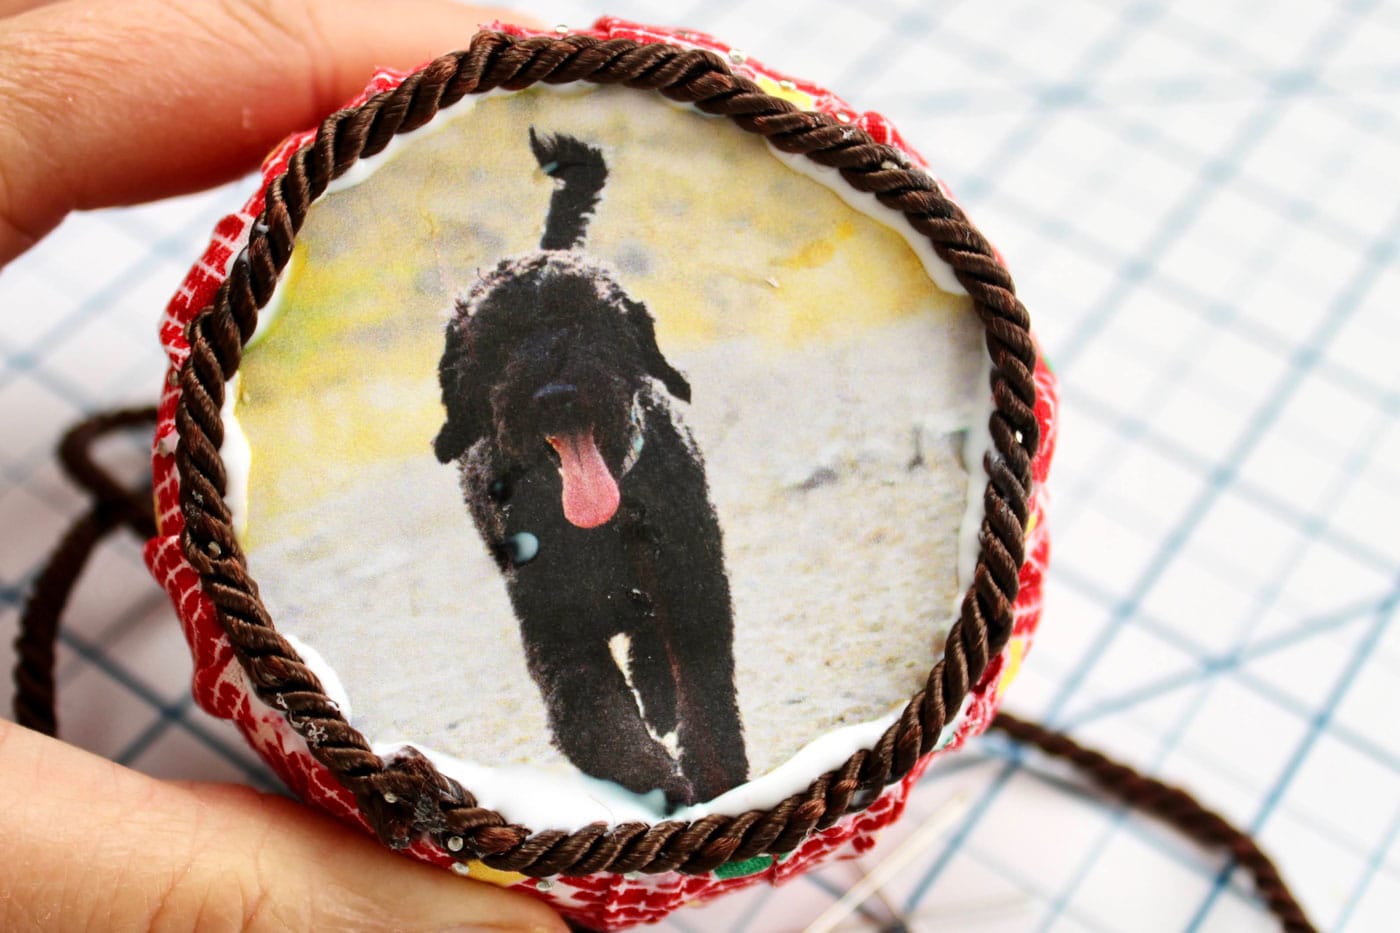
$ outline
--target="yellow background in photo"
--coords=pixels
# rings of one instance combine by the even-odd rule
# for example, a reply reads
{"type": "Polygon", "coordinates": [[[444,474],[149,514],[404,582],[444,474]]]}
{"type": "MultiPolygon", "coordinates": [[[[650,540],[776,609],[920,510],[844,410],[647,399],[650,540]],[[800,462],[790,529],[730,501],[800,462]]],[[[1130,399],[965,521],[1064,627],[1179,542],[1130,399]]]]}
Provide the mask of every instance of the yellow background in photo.
{"type": "MultiPolygon", "coordinates": [[[[313,207],[297,242],[276,317],[245,358],[238,416],[255,452],[250,491],[250,533],[256,541],[263,515],[279,516],[346,491],[368,465],[426,457],[442,419],[436,369],[453,300],[502,258],[536,249],[555,182],[540,170],[528,146],[527,131],[568,133],[602,149],[610,172],[583,250],[612,265],[622,286],[653,312],[663,353],[683,368],[686,350],[734,338],[750,338],[778,353],[830,336],[846,336],[919,313],[943,315],[966,311],[968,300],[938,292],[904,239],[775,159],[763,141],[726,122],[676,107],[647,94],[617,89],[561,92],[539,89],[478,100],[473,108],[400,140],[389,162],[357,185],[326,196],[313,207]]],[[[696,395],[723,392],[723,386],[704,386],[696,395]]]]}

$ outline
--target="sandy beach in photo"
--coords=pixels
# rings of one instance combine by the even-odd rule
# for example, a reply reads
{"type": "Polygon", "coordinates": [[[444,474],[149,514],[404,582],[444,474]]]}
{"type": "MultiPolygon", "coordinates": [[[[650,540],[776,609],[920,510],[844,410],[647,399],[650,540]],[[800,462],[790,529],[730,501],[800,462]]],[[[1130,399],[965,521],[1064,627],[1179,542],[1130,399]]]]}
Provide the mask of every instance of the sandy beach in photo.
{"type": "MultiPolygon", "coordinates": [[[[951,405],[935,381],[974,386],[977,366],[950,360],[930,322],[915,319],[852,342],[778,360],[741,346],[716,347],[680,361],[697,390],[686,419],[705,454],[712,496],[721,521],[735,611],[736,687],[754,774],[763,773],[830,728],[873,720],[916,691],[931,666],[960,591],[956,578],[957,529],[966,507],[967,477],[959,459],[960,429],[972,408],[969,391],[951,405]],[[705,386],[724,386],[709,405],[705,386]],[[934,360],[945,378],[930,379],[934,360]]],[[[563,763],[551,745],[537,688],[526,671],[505,585],[461,503],[455,468],[434,461],[425,436],[418,456],[362,473],[362,482],[346,496],[267,520],[260,533],[276,543],[257,548],[250,566],[279,627],[317,647],[348,687],[358,728],[379,740],[414,740],[480,764],[563,763]],[[423,510],[424,498],[443,505],[423,510]]]]}

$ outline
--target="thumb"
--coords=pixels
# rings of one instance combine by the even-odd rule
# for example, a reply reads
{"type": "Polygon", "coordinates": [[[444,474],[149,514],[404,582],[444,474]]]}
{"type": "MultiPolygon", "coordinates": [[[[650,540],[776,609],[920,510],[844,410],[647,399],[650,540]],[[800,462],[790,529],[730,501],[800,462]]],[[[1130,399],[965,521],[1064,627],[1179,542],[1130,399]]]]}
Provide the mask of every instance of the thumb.
{"type": "Polygon", "coordinates": [[[0,928],[174,929],[499,930],[566,931],[565,925],[550,909],[528,897],[467,879],[383,850],[378,844],[290,800],[232,785],[171,783],[155,780],[5,721],[0,721],[0,837],[6,840],[6,866],[0,878],[0,928]]]}

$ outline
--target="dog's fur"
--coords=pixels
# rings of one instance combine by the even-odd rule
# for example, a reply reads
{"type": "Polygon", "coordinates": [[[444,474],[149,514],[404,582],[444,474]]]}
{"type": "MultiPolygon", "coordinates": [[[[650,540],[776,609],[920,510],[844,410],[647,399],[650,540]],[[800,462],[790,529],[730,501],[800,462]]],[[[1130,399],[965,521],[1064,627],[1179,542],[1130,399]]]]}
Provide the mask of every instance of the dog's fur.
{"type": "Polygon", "coordinates": [[[719,525],[708,495],[702,459],[688,432],[673,415],[669,398],[690,401],[690,386],[660,353],[649,310],[626,294],[608,269],[578,252],[608,173],[601,152],[569,136],[539,137],[530,129],[530,145],[542,169],[559,181],[552,199],[539,252],[502,261],[456,304],[439,370],[446,421],[434,443],[437,459],[460,464],[463,492],[473,520],[500,567],[519,623],[529,669],[543,695],[556,746],[582,771],[642,794],[660,787],[671,806],[707,800],[745,781],[747,763],[734,689],[732,610],[719,525]],[[616,664],[609,642],[620,633],[628,637],[627,674],[616,664]],[[675,731],[679,760],[658,740],[675,731]]]}

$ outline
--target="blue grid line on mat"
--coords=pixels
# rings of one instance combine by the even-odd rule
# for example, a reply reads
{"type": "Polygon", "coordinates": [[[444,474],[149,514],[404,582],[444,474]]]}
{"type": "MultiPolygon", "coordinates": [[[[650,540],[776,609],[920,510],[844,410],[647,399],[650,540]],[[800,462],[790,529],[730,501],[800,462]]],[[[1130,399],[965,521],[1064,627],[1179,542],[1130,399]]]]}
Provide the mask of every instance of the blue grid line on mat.
{"type": "MultiPolygon", "coordinates": [[[[1351,286],[1334,300],[1334,309],[1320,328],[1300,345],[1290,360],[1288,377],[1280,381],[1265,402],[1249,421],[1249,427],[1236,441],[1221,462],[1210,470],[1210,484],[1190,507],[1185,518],[1170,530],[1143,577],[1136,581],[1114,613],[1114,623],[1120,623],[1135,614],[1140,607],[1143,595],[1156,581],[1158,577],[1180,553],[1184,543],[1207,513],[1213,502],[1233,483],[1239,464],[1260,441],[1282,410],[1285,402],[1320,358],[1322,349],[1364,298],[1368,280],[1373,279],[1388,258],[1394,254],[1393,238],[1388,247],[1371,250],[1351,286]]],[[[1056,700],[1045,712],[1052,719],[1057,715],[1064,702],[1074,691],[1085,670],[1094,663],[1093,656],[1101,655],[1112,638],[1117,625],[1110,623],[1080,673],[1063,685],[1056,700]]]]}
{"type": "Polygon", "coordinates": [[[1400,839],[1400,809],[1398,809],[1381,840],[1374,848],[1367,859],[1364,871],[1347,898],[1336,924],[1338,930],[1347,929],[1358,904],[1382,869],[1385,855],[1400,839]]]}
{"type": "Polygon", "coordinates": [[[1206,514],[1213,501],[1233,482],[1239,465],[1277,418],[1285,402],[1320,357],[1322,349],[1364,298],[1371,282],[1394,257],[1400,230],[1400,214],[1388,239],[1368,250],[1363,264],[1347,287],[1333,302],[1333,309],[1319,329],[1301,344],[1290,361],[1291,371],[1288,378],[1280,381],[1265,403],[1249,421],[1249,426],[1210,474],[1210,484],[1190,507],[1185,518],[1170,531],[1147,571],[1132,587],[1113,615],[1100,640],[1077,672],[1062,686],[1056,699],[1043,713],[1051,720],[1055,718],[1084,675],[1110,643],[1119,623],[1125,621],[1140,609],[1143,595],[1181,551],[1182,545],[1206,514]]]}
{"type": "MultiPolygon", "coordinates": [[[[1290,796],[1324,735],[1391,776],[1400,776],[1400,750],[1380,730],[1382,720],[1341,721],[1349,685],[1371,674],[1400,689],[1400,673],[1371,650],[1392,634],[1395,594],[1378,586],[1300,607],[1287,582],[1323,543],[1363,579],[1393,579],[1400,559],[1392,542],[1338,517],[1354,483],[1382,482],[1386,438],[1400,433],[1400,383],[1387,370],[1354,366],[1330,352],[1343,335],[1385,341],[1385,312],[1399,297],[1392,271],[1399,232],[1311,195],[1335,178],[1366,170],[1362,156],[1400,146],[1400,83],[1381,59],[1352,61],[1368,31],[1400,38],[1400,19],[1382,3],[1351,2],[1317,15],[1303,4],[1210,5],[1203,0],[996,5],[895,3],[883,23],[860,3],[825,0],[802,14],[755,11],[728,0],[689,8],[683,23],[734,40],[781,69],[825,80],[857,106],[889,111],[996,239],[1008,238],[1010,262],[1064,384],[1064,418],[1051,527],[1060,540],[1043,634],[1010,701],[1098,739],[1127,740],[1126,726],[1145,734],[1130,754],[1227,796],[1230,816],[1270,834],[1285,817],[1356,862],[1336,897],[1309,882],[1328,867],[1305,847],[1274,853],[1322,924],[1363,930],[1398,910],[1400,801],[1376,794],[1378,833],[1363,844],[1317,800],[1290,796]],[[1154,602],[1173,571],[1186,566],[1223,573],[1241,560],[1211,524],[1227,504],[1257,511],[1287,535],[1235,583],[1241,607],[1208,634],[1154,602]],[[1168,417],[1182,385],[1201,378],[1198,355],[1228,339],[1256,348],[1278,368],[1257,381],[1271,390],[1238,406],[1222,447],[1206,451],[1168,417]],[[1273,774],[1235,775],[1224,748],[1184,743],[1220,712],[1224,684],[1258,698],[1278,721],[1305,724],[1288,760],[1273,774]],[[1106,206],[1124,156],[1154,159],[1189,182],[1133,220],[1081,222],[1043,182],[1064,177],[1085,210],[1106,206]],[[1246,474],[1245,456],[1285,432],[1326,453],[1338,468],[1304,501],[1246,474]],[[1248,298],[1262,284],[1308,264],[1304,235],[1323,236],[1349,257],[1298,288],[1294,310],[1325,306],[1308,327],[1288,315],[1249,313],[1248,298]],[[1323,638],[1348,646],[1348,658],[1321,699],[1286,689],[1253,667],[1323,638]],[[1264,213],[1238,242],[1213,232],[1232,269],[1228,280],[1204,278],[1176,258],[1233,198],[1264,213]],[[1139,453],[1151,454],[1199,485],[1173,519],[1138,503],[1136,486],[1115,476],[1139,453]],[[1254,162],[1279,146],[1277,129],[1301,107],[1320,103],[1336,118],[1287,173],[1254,162]],[[1301,420],[1292,403],[1324,384],[1367,412],[1361,428],[1334,443],[1321,422],[1301,420]],[[1107,676],[1131,631],[1179,652],[1188,667],[1154,669],[1147,658],[1136,682],[1124,688],[1107,676]],[[1114,541],[1088,547],[1086,529],[1121,529],[1143,542],[1145,565],[1120,576],[1104,572],[1114,541]],[[1142,369],[1143,398],[1118,397],[1088,364],[1095,353],[1142,369]],[[1219,105],[1228,106],[1226,134],[1205,143],[1175,129],[1177,115],[1219,105]],[[1165,302],[1182,316],[1154,355],[1143,356],[1124,339],[1154,345],[1153,324],[1134,311],[1140,301],[1165,302]],[[1081,158],[1052,148],[1072,120],[1094,126],[1115,148],[1081,158]],[[985,145],[973,159],[939,161],[944,130],[985,145]],[[1095,283],[1067,296],[1052,264],[1069,260],[1095,283]],[[1153,41],[1162,50],[1158,69],[1138,67],[1153,41]],[[1060,44],[1068,51],[1051,63],[1040,54],[1060,44]]],[[[99,378],[48,364],[54,351],[92,326],[114,301],[192,261],[216,217],[245,194],[232,187],[200,202],[79,218],[19,265],[64,301],[35,335],[12,338],[7,273],[0,273],[0,417],[8,443],[0,447],[0,524],[56,528],[79,508],[44,472],[58,425],[31,425],[7,394],[22,378],[26,392],[75,411],[101,407],[109,392],[143,389],[160,353],[114,355],[99,378]],[[149,247],[97,285],[61,273],[81,255],[87,235],[105,229],[149,247]]],[[[902,903],[912,919],[941,902],[950,873],[987,869],[1028,898],[1033,915],[1014,928],[1151,928],[1152,918],[1123,914],[1093,881],[1123,873],[1109,853],[1122,835],[1184,870],[1179,897],[1190,913],[1159,928],[1220,929],[1221,892],[1245,893],[1242,881],[1217,861],[1199,859],[1114,806],[1085,849],[1043,855],[1074,870],[1057,884],[1030,873],[978,830],[1005,811],[1023,813],[1028,827],[1056,795],[1093,800],[1049,768],[1043,781],[1012,780],[1042,773],[1034,757],[991,739],[929,772],[915,793],[922,799],[975,776],[973,808],[909,876],[902,903]],[[1047,787],[1047,799],[1023,800],[1026,783],[1047,787]]],[[[186,731],[237,779],[267,787],[267,770],[195,719],[189,700],[165,701],[160,673],[130,668],[122,648],[68,632],[65,676],[91,666],[156,716],[106,755],[137,764],[174,729],[186,731]]],[[[797,929],[840,895],[848,869],[753,893],[725,927],[739,930],[797,929]]],[[[49,541],[19,537],[0,549],[0,627],[11,625],[49,541]]],[[[536,11],[543,18],[579,24],[592,16],[582,4],[556,1],[536,11]]],[[[704,911],[680,913],[666,928],[685,931],[714,928],[704,911]]],[[[615,12],[645,21],[656,15],[639,2],[623,2],[615,12]]],[[[1377,192],[1376,210],[1386,209],[1400,194],[1392,183],[1377,192]]],[[[104,572],[142,574],[130,559],[104,572]]],[[[859,921],[875,929],[873,909],[859,921]]]]}
{"type": "MultiPolygon", "coordinates": [[[[1170,246],[1187,232],[1196,218],[1210,200],[1209,195],[1223,186],[1238,172],[1241,158],[1265,139],[1270,129],[1281,117],[1284,105],[1289,102],[1291,93],[1308,85],[1310,72],[1296,71],[1276,76],[1270,84],[1270,91],[1252,117],[1222,148],[1221,154],[1201,167],[1198,184],[1154,227],[1147,247],[1127,261],[1112,290],[1098,299],[1073,332],[1057,346],[1055,359],[1059,372],[1067,371],[1111,313],[1119,307],[1133,285],[1144,278],[1170,246]]],[[[1328,32],[1318,37],[1306,54],[1307,64],[1318,66],[1344,36],[1341,27],[1355,28],[1356,20],[1343,20],[1337,32],[1328,32]]]]}
{"type": "MultiPolygon", "coordinates": [[[[1397,581],[1397,590],[1376,611],[1373,623],[1354,652],[1351,661],[1330,690],[1328,699],[1313,718],[1306,735],[1265,797],[1258,812],[1246,828],[1250,833],[1257,834],[1277,808],[1283,795],[1320,736],[1329,729],[1333,713],[1374,649],[1394,616],[1397,603],[1400,603],[1400,581],[1397,581]]],[[[1214,882],[1210,891],[1192,918],[1189,929],[1198,930],[1218,897],[1235,866],[1232,862],[1223,867],[1214,882]]]]}

